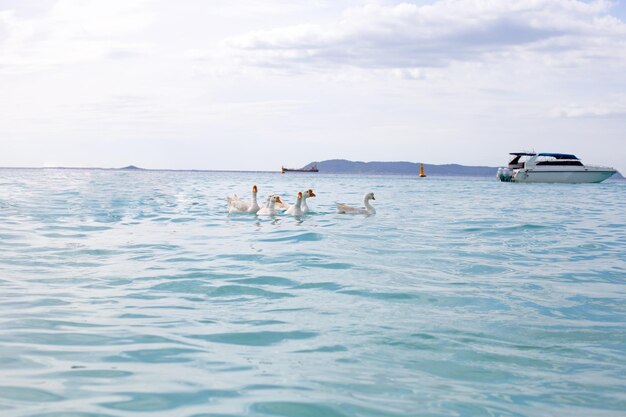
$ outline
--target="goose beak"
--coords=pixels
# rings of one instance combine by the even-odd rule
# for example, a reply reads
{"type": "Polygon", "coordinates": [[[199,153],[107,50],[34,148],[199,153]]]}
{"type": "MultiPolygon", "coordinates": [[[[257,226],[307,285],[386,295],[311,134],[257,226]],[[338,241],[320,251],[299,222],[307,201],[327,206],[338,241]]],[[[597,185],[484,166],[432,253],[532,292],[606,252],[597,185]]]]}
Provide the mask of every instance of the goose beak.
{"type": "Polygon", "coordinates": [[[314,197],[317,195],[311,190],[309,190],[309,197],[314,197]]]}
{"type": "Polygon", "coordinates": [[[257,191],[257,186],[255,185],[254,184],[252,189],[255,194],[257,191]]]}
{"type": "Polygon", "coordinates": [[[282,203],[282,202],[279,196],[276,196],[276,202],[278,203],[282,203]]]}
{"type": "Polygon", "coordinates": [[[374,195],[372,195],[372,200],[376,200],[376,199],[374,195]]]}

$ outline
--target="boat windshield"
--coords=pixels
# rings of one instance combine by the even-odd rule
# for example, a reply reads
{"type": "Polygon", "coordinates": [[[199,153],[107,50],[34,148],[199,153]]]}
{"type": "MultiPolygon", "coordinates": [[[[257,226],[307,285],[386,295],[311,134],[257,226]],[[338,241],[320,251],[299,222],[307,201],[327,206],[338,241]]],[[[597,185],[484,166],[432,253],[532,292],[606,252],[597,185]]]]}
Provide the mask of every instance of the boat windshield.
{"type": "Polygon", "coordinates": [[[519,169],[524,167],[524,163],[530,159],[532,157],[536,155],[533,153],[512,153],[510,154],[514,157],[510,160],[508,165],[510,169],[519,169]]]}

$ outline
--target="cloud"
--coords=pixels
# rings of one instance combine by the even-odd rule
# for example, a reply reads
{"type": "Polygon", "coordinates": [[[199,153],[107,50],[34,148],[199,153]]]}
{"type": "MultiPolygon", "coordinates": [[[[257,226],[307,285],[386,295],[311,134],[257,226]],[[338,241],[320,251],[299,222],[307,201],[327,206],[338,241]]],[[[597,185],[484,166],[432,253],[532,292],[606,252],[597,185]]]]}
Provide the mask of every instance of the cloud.
{"type": "MultiPolygon", "coordinates": [[[[344,11],[341,19],[330,25],[303,24],[248,33],[227,39],[225,43],[241,64],[269,68],[291,67],[304,71],[308,68],[334,68],[344,66],[372,69],[388,69],[445,67],[455,62],[484,61],[515,57],[527,58],[528,54],[541,55],[548,59],[561,54],[569,63],[601,57],[614,59],[616,50],[626,50],[626,23],[608,14],[611,4],[605,1],[586,2],[574,0],[441,0],[429,5],[401,4],[393,6],[369,5],[344,11]]],[[[626,61],[624,52],[618,54],[620,59],[626,61]]]]}
{"type": "Polygon", "coordinates": [[[606,101],[602,103],[595,103],[590,105],[570,104],[553,108],[550,112],[550,116],[556,118],[626,118],[626,96],[621,96],[606,101]]]}
{"type": "Polygon", "coordinates": [[[149,43],[132,40],[132,36],[152,21],[152,15],[145,6],[149,1],[143,0],[129,2],[118,0],[103,2],[92,0],[58,0],[45,13],[40,11],[36,14],[20,13],[15,9],[0,10],[0,71],[6,73],[20,73],[42,70],[52,66],[105,59],[114,59],[127,58],[138,54],[150,48],[149,43]]]}

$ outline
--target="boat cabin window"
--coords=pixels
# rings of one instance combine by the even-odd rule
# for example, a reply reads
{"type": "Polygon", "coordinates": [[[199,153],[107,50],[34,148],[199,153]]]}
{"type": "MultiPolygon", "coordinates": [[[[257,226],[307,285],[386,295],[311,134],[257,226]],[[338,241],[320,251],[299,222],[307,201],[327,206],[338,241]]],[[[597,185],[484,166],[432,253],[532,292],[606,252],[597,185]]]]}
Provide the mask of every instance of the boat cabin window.
{"type": "Polygon", "coordinates": [[[544,156],[540,155],[537,159],[536,165],[547,166],[583,166],[580,160],[575,159],[571,159],[559,158],[552,156],[544,156]]]}
{"type": "Polygon", "coordinates": [[[554,161],[542,161],[537,163],[537,165],[545,165],[564,166],[582,166],[583,164],[579,161],[573,161],[569,160],[563,161],[556,160],[554,161]]]}

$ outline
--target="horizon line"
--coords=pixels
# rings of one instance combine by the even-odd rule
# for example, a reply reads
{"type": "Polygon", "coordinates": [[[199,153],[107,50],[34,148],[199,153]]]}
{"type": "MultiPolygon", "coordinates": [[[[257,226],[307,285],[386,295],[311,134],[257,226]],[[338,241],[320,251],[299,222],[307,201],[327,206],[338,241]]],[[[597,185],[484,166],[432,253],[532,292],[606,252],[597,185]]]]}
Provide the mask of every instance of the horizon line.
{"type": "MultiPolygon", "coordinates": [[[[131,171],[135,170],[158,171],[185,171],[208,172],[281,172],[281,170],[263,170],[219,169],[195,168],[144,168],[132,164],[122,167],[116,167],[62,166],[0,166],[0,169],[70,169],[85,170],[89,169],[94,170],[124,170],[131,171]]],[[[457,163],[445,163],[441,164],[421,162],[415,162],[403,160],[384,161],[380,160],[368,161],[352,160],[341,158],[334,158],[325,160],[309,162],[304,167],[315,164],[332,161],[343,161],[353,163],[408,163],[417,165],[421,164],[435,166],[455,165],[474,168],[492,168],[497,169],[497,166],[482,165],[465,165],[457,163]]]]}

